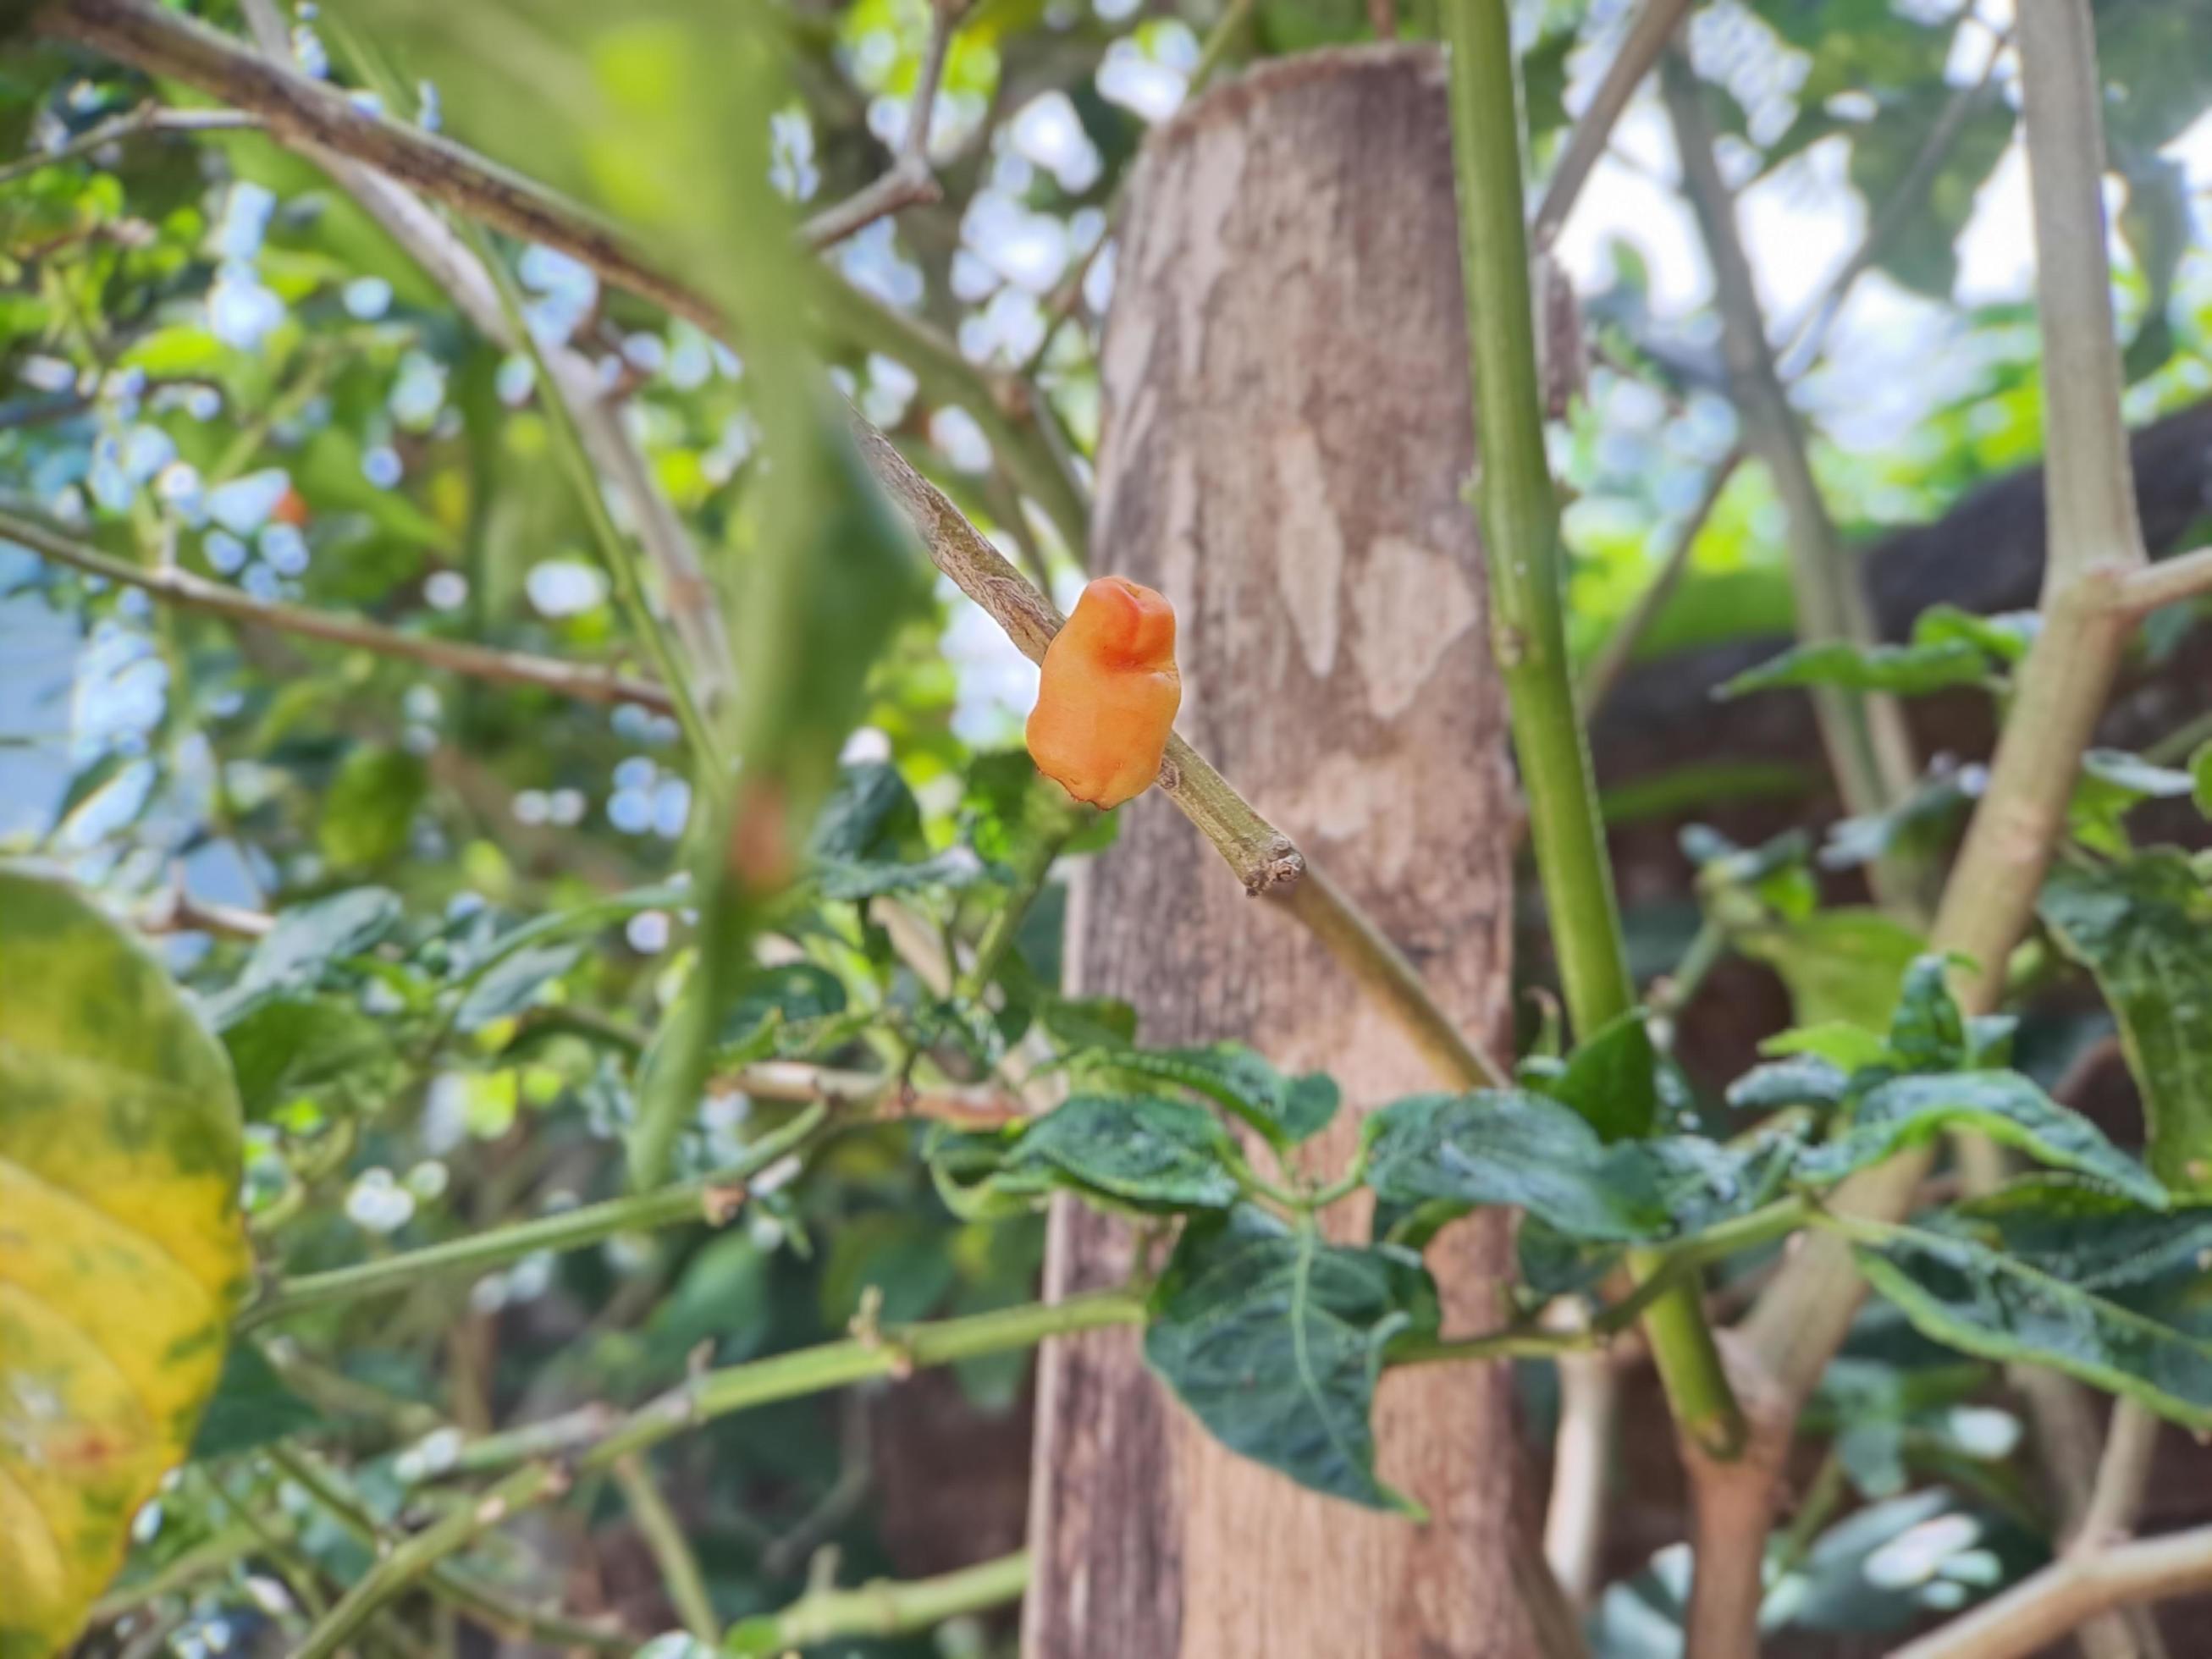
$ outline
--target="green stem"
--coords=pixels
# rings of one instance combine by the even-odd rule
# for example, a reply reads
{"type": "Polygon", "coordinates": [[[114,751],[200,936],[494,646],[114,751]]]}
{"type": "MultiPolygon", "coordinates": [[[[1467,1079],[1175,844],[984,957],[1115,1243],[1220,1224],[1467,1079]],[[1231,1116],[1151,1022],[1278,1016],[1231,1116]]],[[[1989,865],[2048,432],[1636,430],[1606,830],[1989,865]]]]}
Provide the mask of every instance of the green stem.
{"type": "MultiPolygon", "coordinates": [[[[459,228],[494,285],[513,340],[528,355],[541,395],[537,402],[553,439],[555,452],[582,509],[623,610],[652,659],[698,764],[708,777],[720,778],[725,770],[721,747],[691,691],[695,676],[679,659],[669,630],[646,593],[631,544],[615,522],[573,412],[560,391],[553,364],[526,321],[522,296],[483,230],[464,221],[459,228]]],[[[710,596],[667,594],[670,605],[713,602],[710,596]]]]}
{"type": "Polygon", "coordinates": [[[803,1144],[828,1118],[830,1107],[819,1102],[756,1143],[738,1163],[713,1175],[644,1194],[614,1199],[362,1264],[284,1280],[242,1312],[235,1324],[242,1331],[308,1310],[410,1288],[428,1275],[483,1272],[539,1252],[574,1250],[626,1232],[641,1231],[708,1218],[707,1206],[803,1144]]]}
{"type": "MultiPolygon", "coordinates": [[[[561,1648],[628,1653],[636,1646],[635,1640],[620,1632],[530,1607],[449,1566],[430,1569],[424,1580],[426,1588],[440,1599],[465,1611],[498,1633],[538,1639],[561,1648]]],[[[276,1467],[319,1503],[340,1524],[373,1550],[381,1547],[386,1540],[375,1518],[334,1471],[303,1453],[279,1445],[269,1454],[276,1467]]]]}
{"type": "Polygon", "coordinates": [[[384,1604],[482,1534],[567,1492],[577,1474],[592,1473],[712,1419],[757,1406],[817,1393],[878,1376],[903,1376],[915,1369],[1032,1346],[1052,1336],[1117,1325],[1142,1323],[1146,1298],[1138,1291],[1114,1291],[885,1331],[701,1374],[623,1418],[567,1463],[534,1462],[515,1470],[473,1502],[459,1505],[385,1555],[307,1637],[292,1659],[331,1659],[384,1604]]]}
{"type": "Polygon", "coordinates": [[[661,1494],[643,1460],[634,1456],[618,1459],[611,1469],[643,1540],[659,1570],[664,1586],[686,1630],[698,1641],[711,1648],[719,1639],[720,1627],[700,1567],[678,1516],[661,1494]]]}
{"type": "Polygon", "coordinates": [[[1021,1552],[928,1579],[904,1582],[875,1581],[852,1590],[816,1589],[778,1613],[747,1620],[731,1631],[726,1650],[736,1655],[775,1655],[850,1637],[890,1637],[927,1630],[957,1616],[997,1607],[1018,1600],[1028,1586],[1032,1566],[1027,1551],[1021,1552]]]}
{"type": "MultiPolygon", "coordinates": [[[[1635,1006],[1585,741],[1575,701],[1564,629],[1557,505],[1547,458],[1534,342],[1514,66],[1505,0],[1446,0],[1441,9],[1449,53],[1449,78],[1477,432],[1480,433],[1480,509],[1493,592],[1493,623],[1531,830],[1569,1013],[1585,1037],[1635,1006]]],[[[1681,1285],[1658,1300],[1646,1315],[1649,1340],[1674,1412],[1685,1431],[1717,1456],[1730,1457],[1743,1445],[1744,1424],[1693,1290],[1681,1285]]],[[[1638,1278],[1648,1277],[1656,1264],[1638,1252],[1630,1261],[1638,1278]]]]}

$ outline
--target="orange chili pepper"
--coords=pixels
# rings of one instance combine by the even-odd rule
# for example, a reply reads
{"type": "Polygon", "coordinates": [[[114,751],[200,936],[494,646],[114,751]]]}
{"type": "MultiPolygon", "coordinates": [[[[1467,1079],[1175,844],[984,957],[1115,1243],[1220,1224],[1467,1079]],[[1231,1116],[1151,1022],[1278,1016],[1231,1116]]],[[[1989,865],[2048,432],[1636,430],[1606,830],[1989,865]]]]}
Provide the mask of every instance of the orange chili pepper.
{"type": "Polygon", "coordinates": [[[1060,784],[1076,800],[1109,809],[1140,793],[1155,781],[1180,702],[1181,682],[1174,655],[1176,625],[1172,605],[1158,592],[1120,577],[1103,577],[1091,582],[1044,656],[1038,699],[1026,725],[1027,745],[1040,771],[1060,784]]]}

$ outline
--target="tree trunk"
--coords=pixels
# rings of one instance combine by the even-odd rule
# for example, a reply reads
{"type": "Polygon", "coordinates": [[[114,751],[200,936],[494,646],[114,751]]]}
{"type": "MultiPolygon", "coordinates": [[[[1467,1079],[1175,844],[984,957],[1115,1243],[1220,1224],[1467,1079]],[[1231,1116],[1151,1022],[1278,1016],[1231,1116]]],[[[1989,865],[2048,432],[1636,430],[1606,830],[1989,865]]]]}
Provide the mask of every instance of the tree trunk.
{"type": "MultiPolygon", "coordinates": [[[[1512,797],[1476,535],[1460,490],[1474,457],[1449,129],[1441,61],[1431,48],[1387,47],[1313,53],[1265,67],[1208,96],[1153,135],[1134,178],[1103,361],[1107,416],[1093,541],[1097,566],[1162,588],[1177,607],[1186,692],[1180,729],[1371,910],[1458,1019],[1488,1042],[1508,1025],[1512,797]]],[[[1122,1330],[1058,1342],[1043,1360],[1030,1531],[1037,1559],[1024,1650],[1038,1658],[1526,1656],[1540,1650],[1513,1579],[1536,1542],[1503,1366],[1425,1367],[1386,1377],[1377,1415],[1382,1477],[1429,1508],[1426,1526],[1316,1496],[1219,1449],[1142,1367],[1136,1335],[1122,1330]]],[[[1229,879],[1182,818],[1143,799],[1080,888],[1069,921],[1069,977],[1081,991],[1132,1000],[1151,1044],[1245,1040],[1286,1069],[1327,1069],[1344,1085],[1347,1109],[1313,1155],[1335,1170],[1355,1146],[1358,1112],[1440,1083],[1312,940],[1229,879]]],[[[1453,1330],[1493,1324],[1510,1236],[1495,1214],[1450,1230],[1431,1253],[1453,1330]]],[[[1121,1280],[1132,1248],[1123,1225],[1068,1204],[1054,1212],[1047,1279],[1054,1295],[1121,1280]]],[[[1364,1207],[1341,1204],[1326,1218],[1333,1237],[1364,1237],[1364,1207]]]]}

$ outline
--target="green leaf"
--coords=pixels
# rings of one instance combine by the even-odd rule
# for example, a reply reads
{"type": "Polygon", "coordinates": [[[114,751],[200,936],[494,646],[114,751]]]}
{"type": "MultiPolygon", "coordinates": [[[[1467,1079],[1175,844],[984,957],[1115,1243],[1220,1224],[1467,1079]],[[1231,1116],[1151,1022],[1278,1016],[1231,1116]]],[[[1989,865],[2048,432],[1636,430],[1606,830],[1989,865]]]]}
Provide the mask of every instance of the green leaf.
{"type": "Polygon", "coordinates": [[[1930,954],[1917,957],[1907,969],[1890,1025],[1888,1047],[1906,1069],[1920,1072],[1946,1070],[1960,1066],[1966,1059],[1967,1042],[1965,1022],[1947,984],[1947,964],[1943,957],[1930,954]]]}
{"type": "Polygon", "coordinates": [[[1641,1008],[1627,1012],[1601,1028],[1569,1054],[1564,1070],[1546,1085],[1545,1093],[1574,1109],[1607,1142],[1649,1134],[1659,1114],[1655,1057],[1641,1008]]]}
{"type": "Polygon", "coordinates": [[[1911,696],[1956,686],[1981,684],[1990,671],[1983,650],[1969,641],[1952,639],[1861,647],[1838,640],[1796,645],[1767,662],[1734,677],[1716,689],[1714,696],[1724,699],[1782,688],[1818,686],[1911,696]]]}
{"type": "Polygon", "coordinates": [[[386,1103],[404,1078],[404,1066],[384,1026],[344,1002],[330,998],[273,1000],[261,1004],[223,1028],[222,1037],[235,1071],[244,1115],[250,1121],[264,1121],[283,1107],[305,1097],[330,1113],[370,1113],[386,1103]]]}
{"type": "Polygon", "coordinates": [[[1135,1042],[1139,1018],[1133,1006],[1123,1000],[1105,997],[1070,998],[1054,997],[1047,998],[1040,1006],[1040,1018],[1046,1030],[1070,1050],[1125,1047],[1135,1042]]]}
{"type": "Polygon", "coordinates": [[[2154,1413],[2197,1430],[2212,1429],[2212,1345],[1966,1237],[1923,1229],[1855,1224],[1855,1257],[1874,1288],[1901,1310],[1917,1329],[1933,1340],[1986,1358],[2040,1364],[2137,1401],[2154,1413]]]}
{"type": "Polygon", "coordinates": [[[454,1013],[454,1027],[461,1032],[472,1032],[497,1020],[518,1014],[538,1000],[540,991],[572,968],[583,953],[581,945],[571,943],[527,946],[506,955],[471,986],[454,1013]]]}
{"type": "Polygon", "coordinates": [[[1338,1086],[1327,1074],[1313,1073],[1286,1078],[1262,1056],[1243,1044],[1224,1042],[1208,1046],[1149,1051],[1121,1047],[1093,1051],[1079,1058],[1086,1069],[1095,1066],[1177,1084],[1212,1100],[1234,1113],[1276,1146],[1289,1146],[1308,1139],[1331,1121],[1341,1102],[1338,1086]]]}
{"type": "Polygon", "coordinates": [[[133,1516],[185,1453],[220,1375],[231,1316],[246,1287],[251,1263],[235,1203],[241,1175],[240,1107],[225,1053],[140,943],[70,887],[0,868],[0,1560],[8,1564],[0,1605],[0,1654],[46,1655],[68,1650],[89,1606],[123,1560],[133,1516]]]}
{"type": "Polygon", "coordinates": [[[1961,767],[1939,759],[1901,799],[1878,811],[1844,817],[1832,825],[1818,859],[1822,867],[1833,870],[1855,868],[1877,861],[1899,848],[1918,848],[1935,844],[1986,786],[1987,770],[1978,763],[1961,767]]]}
{"type": "Polygon", "coordinates": [[[1746,930],[1737,939],[1744,952],[1772,966],[1789,988],[1797,1023],[1807,1027],[1838,1021],[1874,1031],[1887,1030],[1906,968],[1925,948],[1919,933],[1871,908],[1842,908],[1820,912],[1800,921],[1746,930]]]}
{"type": "Polygon", "coordinates": [[[1632,1242],[1665,1230],[1668,1219],[1651,1192],[1625,1192],[1597,1133],[1572,1109],[1542,1096],[1518,1090],[1416,1096],[1398,1100],[1369,1115],[1360,1126],[1368,1151],[1368,1182],[1382,1198],[1406,1206],[1440,1200],[1466,1205],[1508,1205],[1524,1208],[1571,1237],[1603,1242],[1632,1242]]]}
{"type": "Polygon", "coordinates": [[[1826,1060],[1810,1054],[1778,1060],[1758,1066],[1731,1084],[1725,1097],[1729,1106],[1739,1110],[1769,1111],[1803,1105],[1829,1109],[1841,1103],[1850,1080],[1850,1073],[1826,1060]]]}
{"type": "Polygon", "coordinates": [[[2199,813],[2212,819],[2212,741],[2207,741],[2196,750],[2190,759],[2189,769],[2192,778],[2192,798],[2199,813]]]}
{"type": "Polygon", "coordinates": [[[2196,781],[2190,772],[2159,766],[2126,751],[2095,748],[2086,752],[2069,808],[2069,833],[2084,846],[2117,858],[2126,856],[2132,848],[2124,826],[2127,815],[2142,801],[2150,799],[2174,799],[2191,795],[2196,781]]]}
{"type": "Polygon", "coordinates": [[[932,888],[957,890],[988,880],[1004,879],[969,847],[951,847],[927,859],[910,862],[846,860],[826,862],[819,872],[820,891],[824,899],[854,901],[932,888]]]}
{"type": "Polygon", "coordinates": [[[896,860],[904,849],[919,845],[921,830],[920,808],[896,767],[884,761],[841,766],[836,783],[817,818],[808,848],[811,856],[821,863],[896,860]]]}
{"type": "Polygon", "coordinates": [[[415,814],[428,791],[428,770],[419,757],[401,750],[364,748],[350,752],[324,797],[317,840],[321,850],[335,868],[346,871],[371,870],[389,864],[406,850],[415,814]]]}
{"type": "Polygon", "coordinates": [[[830,970],[815,963],[793,962],[757,969],[741,982],[738,996],[723,1019],[718,1042],[754,1057],[774,1051],[779,1032],[832,1018],[846,1011],[849,1000],[843,983],[830,970]]]}
{"type": "Polygon", "coordinates": [[[191,1446],[189,1460],[197,1462],[223,1457],[272,1443],[324,1425],[323,1414],[285,1382],[256,1344],[244,1340],[233,1345],[224,1360],[220,1378],[191,1446]]]}
{"type": "Polygon", "coordinates": [[[2169,1187],[2180,1191],[2212,1192],[2212,949],[2207,949],[2207,927],[2212,924],[2212,896],[2179,850],[2158,848],[2109,865],[2063,864],[2051,869],[2040,899],[2040,914],[2068,954],[2090,969],[2119,1024],[2124,1050],[2144,1099],[2149,1164],[2169,1187]]]}
{"type": "Polygon", "coordinates": [[[1026,1126],[1006,1161],[1013,1172],[1047,1170],[1073,1188],[1140,1205],[1171,1208],[1224,1208],[1239,1200],[1243,1191],[1234,1172],[1237,1154],[1225,1129],[1207,1110],[1188,1103],[1152,1097],[1077,1095],[1026,1126]]]}
{"type": "Polygon", "coordinates": [[[402,914],[398,896],[386,889],[365,886],[337,893],[280,912],[269,933],[257,944],[231,990],[210,1000],[207,1014],[220,1030],[270,998],[313,990],[333,965],[370,951],[398,926],[402,914]]]}
{"type": "Polygon", "coordinates": [[[1951,641],[1966,641],[2007,665],[2015,665],[2023,660],[2042,627],[2040,613],[2031,610],[1984,616],[1947,603],[1930,606],[1914,621],[1913,635],[1916,643],[1938,644],[1951,641]]]}
{"type": "Polygon", "coordinates": [[[1892,1056],[1885,1039],[1864,1027],[1838,1020],[1794,1027],[1760,1042],[1759,1053],[1771,1056],[1802,1056],[1821,1060],[1849,1075],[1872,1066],[1889,1064],[1892,1056]]]}
{"type": "Polygon", "coordinates": [[[1798,1159],[1797,1178],[1823,1187],[1954,1127],[1971,1128],[2052,1167],[2093,1176],[2154,1208],[2167,1201],[2164,1188],[2135,1160],[2112,1146],[2088,1120],[2051,1100],[2032,1080],[2013,1072],[1984,1071],[1896,1078],[1878,1085],[1857,1099],[1850,1127],[1827,1145],[1808,1150],[1798,1159]]]}
{"type": "Polygon", "coordinates": [[[1316,1491],[1375,1508],[1419,1515],[1418,1507],[1376,1478],[1370,1415],[1375,1387],[1387,1344],[1403,1331],[1434,1332],[1438,1318],[1434,1287],[1416,1257],[1395,1249],[1328,1245],[1308,1228],[1294,1233],[1265,1214],[1243,1207],[1224,1217],[1196,1218],[1188,1227],[1156,1291],[1144,1346],[1147,1361],[1206,1428],[1225,1445],[1316,1491]]]}

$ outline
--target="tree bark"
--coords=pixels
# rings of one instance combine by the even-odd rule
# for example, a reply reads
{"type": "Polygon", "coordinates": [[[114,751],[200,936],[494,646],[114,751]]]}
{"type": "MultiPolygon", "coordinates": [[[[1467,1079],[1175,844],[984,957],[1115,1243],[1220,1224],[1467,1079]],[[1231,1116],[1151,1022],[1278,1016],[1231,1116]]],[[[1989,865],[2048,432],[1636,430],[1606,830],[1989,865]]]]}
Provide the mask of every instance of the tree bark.
{"type": "MultiPolygon", "coordinates": [[[[1212,94],[1154,134],[1134,175],[1102,369],[1107,414],[1093,539],[1096,566],[1162,588],[1181,618],[1186,734],[1369,907],[1465,1029],[1492,1042],[1510,1016],[1511,793],[1476,532],[1459,492],[1474,458],[1443,66],[1430,47],[1319,52],[1267,66],[1212,94]]],[[[1382,1476],[1430,1509],[1425,1527],[1316,1496],[1218,1448],[1142,1367],[1135,1332],[1058,1342],[1043,1359],[1030,1530],[1038,1569],[1027,1609],[1025,1651],[1039,1658],[1522,1656],[1543,1650],[1513,1579],[1538,1543],[1503,1366],[1420,1368],[1386,1377],[1376,1416],[1382,1476]]],[[[1140,799],[1079,890],[1069,923],[1069,979],[1081,991],[1134,1002],[1148,1043],[1245,1040],[1286,1069],[1328,1069],[1345,1087],[1346,1110],[1313,1152],[1315,1167],[1339,1170],[1355,1146],[1359,1112],[1440,1084],[1310,939],[1227,882],[1188,825],[1158,800],[1140,799]]],[[[1510,1240],[1495,1214],[1449,1231],[1431,1253],[1453,1329],[1493,1324],[1510,1240]]],[[[1066,1205],[1054,1212],[1047,1276],[1054,1295],[1122,1279],[1132,1259],[1125,1226],[1066,1205]]],[[[1333,1237],[1364,1237],[1364,1206],[1341,1204],[1325,1218],[1333,1237]]]]}

